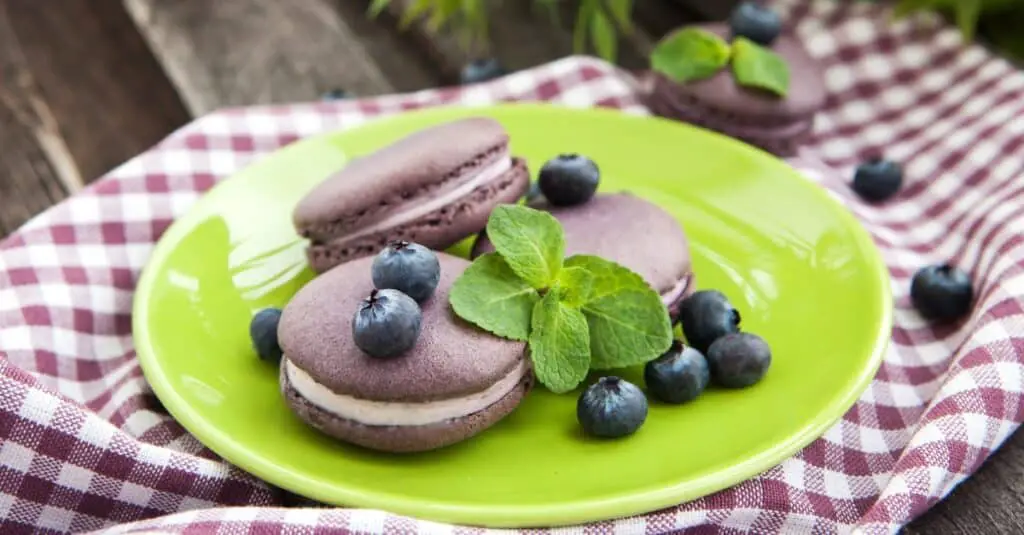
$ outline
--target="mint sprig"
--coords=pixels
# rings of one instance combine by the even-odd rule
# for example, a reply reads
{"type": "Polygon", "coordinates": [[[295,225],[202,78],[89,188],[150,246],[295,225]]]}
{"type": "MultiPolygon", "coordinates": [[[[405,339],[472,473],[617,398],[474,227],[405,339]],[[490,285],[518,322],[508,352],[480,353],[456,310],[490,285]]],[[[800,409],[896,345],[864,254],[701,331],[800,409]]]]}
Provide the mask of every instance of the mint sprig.
{"type": "Polygon", "coordinates": [[[736,81],[741,85],[766,91],[781,97],[787,96],[790,85],[790,69],[784,58],[770,49],[741,36],[734,39],[731,44],[714,33],[698,28],[685,28],[664,37],[651,53],[651,68],[677,82],[684,83],[711,77],[731,64],[736,81]]]}
{"type": "Polygon", "coordinates": [[[667,311],[659,295],[638,275],[618,264],[595,256],[579,255],[564,259],[565,239],[562,227],[551,214],[520,205],[503,205],[493,211],[488,221],[487,234],[497,252],[479,256],[454,283],[449,298],[453,310],[461,318],[500,337],[528,341],[533,366],[539,382],[556,394],[574,390],[592,369],[611,369],[643,364],[666,352],[672,343],[672,331],[667,311]]]}

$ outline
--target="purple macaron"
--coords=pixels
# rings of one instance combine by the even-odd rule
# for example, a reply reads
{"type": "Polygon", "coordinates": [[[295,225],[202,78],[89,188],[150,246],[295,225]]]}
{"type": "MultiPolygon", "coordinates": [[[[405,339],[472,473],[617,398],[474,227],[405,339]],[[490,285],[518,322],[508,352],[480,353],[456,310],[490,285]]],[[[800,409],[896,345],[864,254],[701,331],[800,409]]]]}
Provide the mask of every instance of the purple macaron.
{"type": "MultiPolygon", "coordinates": [[[[821,68],[793,35],[783,33],[769,47],[784,59],[789,66],[791,83],[787,96],[780,97],[762,90],[743,86],[737,83],[730,67],[725,68],[709,78],[682,83],[677,83],[658,73],[652,73],[645,81],[644,102],[656,115],[701,126],[741,140],[783,157],[792,155],[813,133],[815,115],[825,106],[826,92],[821,68]]],[[[729,27],[723,22],[698,26],[725,39],[730,37],[729,27]]]]}
{"type": "MultiPolygon", "coordinates": [[[[678,305],[695,290],[695,278],[692,268],[688,240],[680,223],[671,215],[653,203],[629,193],[597,194],[586,203],[567,207],[554,207],[542,198],[532,201],[529,206],[550,212],[562,225],[566,241],[565,255],[586,254],[598,256],[625,266],[645,279],[652,288],[660,294],[673,320],[678,316],[678,305]]],[[[471,252],[474,258],[495,249],[484,233],[480,234],[471,252]]]]}
{"type": "Polygon", "coordinates": [[[398,453],[426,451],[452,445],[482,432],[513,412],[534,384],[525,344],[489,334],[455,317],[448,302],[451,285],[471,263],[446,253],[437,253],[442,275],[435,292],[420,305],[422,313],[421,328],[415,344],[406,353],[392,358],[373,358],[357,347],[352,335],[351,321],[362,300],[374,289],[370,274],[372,256],[345,263],[312,280],[297,293],[284,309],[278,327],[278,337],[283,353],[279,378],[281,392],[294,414],[309,425],[334,438],[373,450],[398,453]]]}
{"type": "Polygon", "coordinates": [[[497,121],[487,118],[468,118],[423,129],[368,155],[354,159],[307,194],[293,210],[293,223],[298,233],[309,240],[307,255],[313,271],[322,273],[339,264],[358,258],[377,254],[389,241],[400,240],[416,242],[433,249],[442,250],[483,229],[493,208],[500,204],[516,202],[529,188],[529,174],[525,161],[510,154],[509,135],[497,121]]]}

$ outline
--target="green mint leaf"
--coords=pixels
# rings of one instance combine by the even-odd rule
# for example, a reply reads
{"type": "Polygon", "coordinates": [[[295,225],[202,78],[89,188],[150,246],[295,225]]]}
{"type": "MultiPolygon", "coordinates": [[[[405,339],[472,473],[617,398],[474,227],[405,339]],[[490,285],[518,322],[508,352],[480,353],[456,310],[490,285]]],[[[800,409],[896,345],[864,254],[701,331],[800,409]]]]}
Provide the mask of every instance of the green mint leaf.
{"type": "Polygon", "coordinates": [[[515,274],[502,257],[494,253],[488,253],[477,258],[460,276],[452,286],[449,296],[449,301],[455,313],[463,319],[493,334],[510,339],[526,341],[530,335],[530,324],[534,306],[540,299],[537,291],[515,274]]]}
{"type": "Polygon", "coordinates": [[[565,268],[560,272],[559,279],[555,287],[559,294],[559,299],[566,304],[573,307],[578,307],[588,300],[594,280],[594,276],[588,271],[581,267],[572,267],[570,268],[565,268]]]}
{"type": "Polygon", "coordinates": [[[590,352],[587,320],[578,309],[571,307],[560,301],[555,292],[550,292],[534,306],[531,324],[532,330],[529,339],[529,347],[535,375],[540,383],[555,393],[564,393],[573,390],[585,379],[590,367],[590,352]]]}
{"type": "Polygon", "coordinates": [[[660,296],[638,275],[618,264],[595,256],[585,255],[575,255],[565,261],[565,269],[581,267],[590,272],[594,278],[589,295],[581,309],[588,322],[591,353],[591,367],[595,369],[621,368],[645,363],[659,356],[669,349],[673,337],[670,319],[660,296]]]}
{"type": "Polygon", "coordinates": [[[733,43],[733,53],[732,68],[737,82],[742,85],[762,89],[783,97],[788,93],[790,82],[790,70],[785,60],[773,51],[743,37],[737,37],[733,43]]]}
{"type": "Polygon", "coordinates": [[[659,42],[651,54],[651,68],[680,83],[708,78],[725,68],[729,61],[731,50],[727,42],[713,33],[697,28],[686,28],[669,34],[659,42]]]}
{"type": "Polygon", "coordinates": [[[515,273],[535,289],[548,288],[554,284],[561,268],[565,247],[564,233],[558,221],[549,213],[519,205],[500,205],[491,212],[486,228],[487,236],[497,251],[515,273]]]}

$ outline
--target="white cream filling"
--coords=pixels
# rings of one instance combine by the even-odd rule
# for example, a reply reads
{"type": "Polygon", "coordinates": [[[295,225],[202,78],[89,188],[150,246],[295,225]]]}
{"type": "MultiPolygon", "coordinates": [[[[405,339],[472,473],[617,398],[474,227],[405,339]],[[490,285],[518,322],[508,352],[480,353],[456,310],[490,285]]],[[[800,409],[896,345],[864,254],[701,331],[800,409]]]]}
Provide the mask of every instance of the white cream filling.
{"type": "Polygon", "coordinates": [[[678,300],[687,290],[690,284],[691,277],[688,275],[679,280],[674,287],[662,295],[662,300],[664,305],[669,306],[678,300]]]}
{"type": "Polygon", "coordinates": [[[476,175],[444,194],[421,204],[400,211],[378,222],[352,234],[340,237],[346,241],[356,239],[386,229],[397,227],[440,209],[467,195],[478,187],[495,179],[512,169],[512,160],[509,151],[504,151],[495,162],[477,171],[476,175]]]}
{"type": "Polygon", "coordinates": [[[372,401],[335,393],[316,381],[286,358],[285,366],[291,386],[304,398],[324,410],[343,418],[367,425],[384,426],[410,426],[427,425],[465,416],[482,410],[497,402],[517,386],[527,370],[527,363],[525,358],[509,373],[484,391],[461,397],[421,403],[372,401]]]}

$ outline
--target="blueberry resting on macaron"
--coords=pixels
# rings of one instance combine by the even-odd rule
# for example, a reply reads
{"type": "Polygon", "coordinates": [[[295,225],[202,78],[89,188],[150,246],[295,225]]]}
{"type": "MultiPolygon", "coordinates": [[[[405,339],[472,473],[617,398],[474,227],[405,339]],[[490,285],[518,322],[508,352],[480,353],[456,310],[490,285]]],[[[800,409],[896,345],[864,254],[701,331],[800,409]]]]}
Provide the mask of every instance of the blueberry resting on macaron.
{"type": "Polygon", "coordinates": [[[378,358],[389,358],[399,356],[408,351],[415,345],[420,333],[422,318],[421,310],[415,301],[407,295],[397,290],[389,289],[380,290],[375,288],[371,290],[369,296],[360,303],[352,320],[352,334],[355,345],[370,356],[378,358]]]}
{"type": "Polygon", "coordinates": [[[910,296],[913,305],[923,317],[930,320],[941,321],[955,320],[964,316],[970,311],[974,295],[972,281],[967,273],[949,264],[927,266],[916,272],[911,283],[910,296]]]}
{"type": "Polygon", "coordinates": [[[764,46],[770,46],[781,34],[783,25],[782,20],[778,13],[768,7],[753,1],[744,1],[735,7],[728,20],[732,38],[741,36],[764,46]]]}
{"type": "Polygon", "coordinates": [[[600,171],[595,162],[589,158],[573,153],[560,155],[550,160],[543,165],[539,173],[538,184],[541,193],[553,206],[571,206],[585,203],[593,197],[598,187],[600,180],[600,171]]]}
{"type": "Polygon", "coordinates": [[[376,289],[395,289],[407,295],[420,304],[431,296],[437,287],[440,277],[440,265],[435,252],[419,244],[400,240],[391,242],[376,256],[371,268],[371,276],[376,289]]]}
{"type": "MultiPolygon", "coordinates": [[[[308,282],[284,308],[279,324],[279,342],[284,354],[280,371],[280,388],[290,409],[305,423],[336,439],[374,450],[390,452],[418,452],[444,447],[472,437],[495,424],[516,409],[534,382],[524,342],[508,340],[490,334],[456,318],[449,307],[449,291],[454,282],[470,264],[466,260],[439,252],[440,279],[432,296],[419,305],[420,329],[415,343],[399,356],[378,359],[368,354],[352,334],[353,314],[372,293],[377,301],[369,307],[394,316],[394,323],[400,331],[416,302],[396,290],[375,290],[370,275],[374,257],[364,257],[341,265],[308,282]],[[404,305],[379,306],[384,296],[404,305]]],[[[373,343],[385,343],[375,337],[373,343]]],[[[395,337],[406,336],[396,331],[395,337]]]]}

